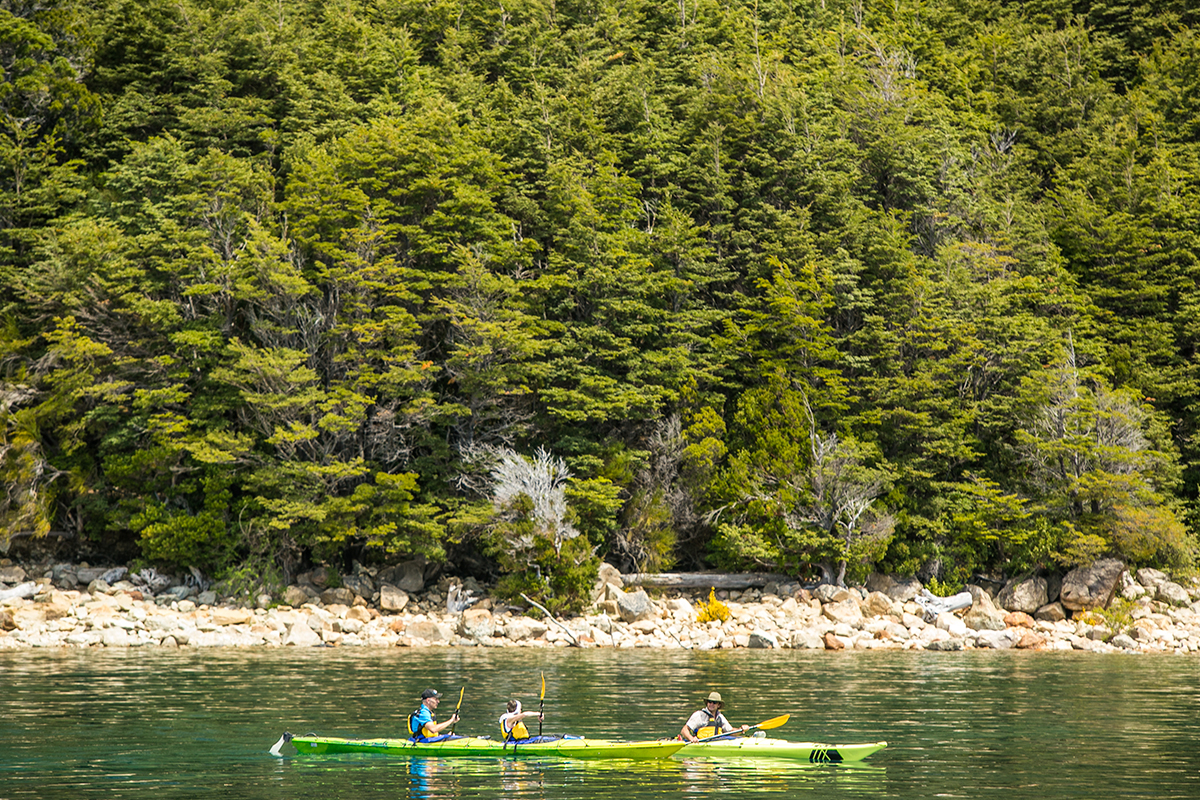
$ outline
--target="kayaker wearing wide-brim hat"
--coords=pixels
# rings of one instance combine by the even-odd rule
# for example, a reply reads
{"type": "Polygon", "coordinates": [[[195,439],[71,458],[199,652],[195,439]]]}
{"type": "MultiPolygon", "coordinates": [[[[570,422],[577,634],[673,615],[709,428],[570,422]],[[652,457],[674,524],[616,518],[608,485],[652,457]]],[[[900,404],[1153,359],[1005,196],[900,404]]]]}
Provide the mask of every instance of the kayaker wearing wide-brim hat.
{"type": "MultiPolygon", "coordinates": [[[[691,715],[681,730],[679,736],[690,743],[721,733],[731,733],[736,729],[724,716],[721,711],[724,704],[720,694],[713,690],[705,700],[705,707],[691,715]]],[[[739,730],[746,731],[749,726],[743,724],[739,730]]]]}
{"type": "Polygon", "coordinates": [[[456,711],[446,722],[437,723],[434,716],[442,695],[434,689],[426,689],[421,694],[421,703],[417,710],[409,717],[409,731],[411,738],[420,741],[429,739],[440,734],[442,730],[449,727],[459,720],[459,716],[456,711]]]}

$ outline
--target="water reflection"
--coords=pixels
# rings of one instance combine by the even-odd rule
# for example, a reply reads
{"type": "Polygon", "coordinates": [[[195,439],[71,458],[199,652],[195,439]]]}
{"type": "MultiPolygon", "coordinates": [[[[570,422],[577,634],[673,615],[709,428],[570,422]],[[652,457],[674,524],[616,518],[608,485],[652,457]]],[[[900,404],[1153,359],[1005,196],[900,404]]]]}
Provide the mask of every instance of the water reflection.
{"type": "Polygon", "coordinates": [[[187,651],[0,652],[0,796],[6,800],[85,800],[235,798],[345,797],[354,800],[510,800],[647,800],[660,797],[801,796],[825,798],[966,796],[1002,800],[1017,794],[1083,800],[1103,795],[1149,799],[1200,797],[1200,698],[1187,689],[1200,681],[1200,661],[1189,658],[1141,658],[1014,653],[878,653],[525,651],[518,670],[509,654],[464,647],[422,651],[187,651]],[[539,758],[469,759],[394,758],[375,754],[279,759],[266,753],[284,730],[356,737],[397,736],[424,686],[466,687],[460,733],[490,733],[507,697],[536,701],[543,670],[547,680],[547,731],[626,740],[674,735],[698,698],[715,689],[725,695],[731,721],[752,723],[790,712],[792,719],[772,736],[797,741],[849,742],[887,740],[890,746],[861,764],[815,765],[789,761],[687,759],[656,762],[591,762],[539,758]]]}
{"type": "Polygon", "coordinates": [[[500,784],[506,795],[511,796],[518,794],[530,798],[545,798],[543,772],[534,765],[526,761],[515,759],[506,759],[501,762],[500,770],[500,784]]]}

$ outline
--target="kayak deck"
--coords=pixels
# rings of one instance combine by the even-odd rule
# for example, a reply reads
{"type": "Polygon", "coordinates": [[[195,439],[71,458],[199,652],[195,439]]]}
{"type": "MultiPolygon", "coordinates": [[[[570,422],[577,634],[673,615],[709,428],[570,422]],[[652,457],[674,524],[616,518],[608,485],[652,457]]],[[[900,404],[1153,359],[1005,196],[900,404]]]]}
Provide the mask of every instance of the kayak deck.
{"type": "Polygon", "coordinates": [[[689,744],[675,753],[675,758],[766,758],[804,760],[813,763],[834,763],[859,761],[886,747],[886,742],[851,744],[828,744],[805,742],[793,742],[785,740],[757,737],[748,737],[689,744]]]}
{"type": "Polygon", "coordinates": [[[474,757],[553,756],[582,759],[657,759],[668,758],[687,743],[671,740],[630,742],[580,738],[562,738],[532,743],[505,742],[479,737],[463,737],[434,742],[418,742],[408,739],[354,739],[309,735],[291,737],[291,742],[299,755],[319,755],[345,753],[382,753],[392,755],[454,757],[474,757]]]}

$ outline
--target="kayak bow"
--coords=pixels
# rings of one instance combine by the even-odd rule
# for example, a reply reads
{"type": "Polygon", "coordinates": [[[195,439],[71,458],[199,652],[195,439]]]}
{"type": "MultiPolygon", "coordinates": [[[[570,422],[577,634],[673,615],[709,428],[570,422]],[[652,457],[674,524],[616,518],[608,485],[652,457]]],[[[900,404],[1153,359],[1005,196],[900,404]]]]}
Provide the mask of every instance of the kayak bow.
{"type": "Polygon", "coordinates": [[[346,753],[377,753],[406,756],[469,757],[490,757],[535,756],[586,759],[659,759],[669,757],[687,744],[676,740],[626,742],[574,737],[555,738],[537,737],[543,740],[527,743],[509,742],[507,748],[504,743],[487,738],[465,736],[433,742],[418,742],[408,739],[353,739],[308,735],[289,737],[298,755],[320,755],[346,753]]]}

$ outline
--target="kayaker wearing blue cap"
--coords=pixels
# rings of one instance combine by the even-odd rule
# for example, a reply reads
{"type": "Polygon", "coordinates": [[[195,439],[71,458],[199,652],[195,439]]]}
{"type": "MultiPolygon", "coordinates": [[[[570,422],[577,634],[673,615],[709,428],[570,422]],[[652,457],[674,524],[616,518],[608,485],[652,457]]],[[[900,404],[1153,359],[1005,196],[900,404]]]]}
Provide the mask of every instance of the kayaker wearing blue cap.
{"type": "Polygon", "coordinates": [[[533,711],[523,712],[520,701],[513,699],[507,703],[507,712],[499,718],[505,741],[515,740],[517,741],[530,738],[530,735],[524,723],[525,719],[531,718],[544,719],[544,714],[533,711]]]}
{"type": "Polygon", "coordinates": [[[417,710],[409,717],[409,731],[411,738],[419,741],[426,740],[439,735],[442,730],[451,726],[459,720],[459,716],[456,711],[446,722],[437,723],[434,716],[442,695],[434,689],[426,689],[421,694],[421,703],[417,710]]]}
{"type": "MultiPolygon", "coordinates": [[[[693,713],[680,731],[680,737],[690,743],[722,733],[731,733],[736,729],[724,716],[721,712],[723,705],[721,695],[713,690],[706,699],[704,708],[693,713]]],[[[742,725],[740,731],[748,731],[749,725],[742,725]]]]}

